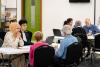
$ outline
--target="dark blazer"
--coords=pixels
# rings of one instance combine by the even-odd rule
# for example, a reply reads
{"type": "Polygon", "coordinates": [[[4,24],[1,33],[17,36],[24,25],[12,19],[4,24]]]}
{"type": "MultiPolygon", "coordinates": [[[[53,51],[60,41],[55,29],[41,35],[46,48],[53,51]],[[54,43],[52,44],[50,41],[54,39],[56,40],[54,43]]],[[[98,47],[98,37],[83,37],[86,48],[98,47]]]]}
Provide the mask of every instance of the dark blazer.
{"type": "Polygon", "coordinates": [[[79,33],[80,34],[85,34],[86,35],[85,29],[81,27],[76,27],[72,29],[72,35],[79,33]]]}
{"type": "Polygon", "coordinates": [[[75,27],[74,29],[73,27],[72,34],[73,35],[77,37],[80,37],[82,41],[83,47],[83,48],[87,46],[88,46],[88,41],[86,33],[84,29],[85,28],[79,27],[75,27]]]}
{"type": "MultiPolygon", "coordinates": [[[[24,45],[27,46],[25,45],[30,45],[34,43],[31,42],[32,36],[32,32],[28,31],[25,31],[25,33],[27,41],[24,41],[24,45]]],[[[22,36],[22,38],[23,38],[23,37],[22,36]]]]}

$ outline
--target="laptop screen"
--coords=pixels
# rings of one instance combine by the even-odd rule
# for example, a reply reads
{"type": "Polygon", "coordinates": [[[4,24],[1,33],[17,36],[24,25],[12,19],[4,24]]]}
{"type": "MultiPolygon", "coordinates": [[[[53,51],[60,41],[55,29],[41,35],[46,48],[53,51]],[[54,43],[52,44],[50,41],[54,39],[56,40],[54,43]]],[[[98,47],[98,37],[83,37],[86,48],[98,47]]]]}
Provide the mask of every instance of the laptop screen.
{"type": "Polygon", "coordinates": [[[60,29],[53,29],[53,32],[54,36],[62,36],[61,31],[60,29]]]}

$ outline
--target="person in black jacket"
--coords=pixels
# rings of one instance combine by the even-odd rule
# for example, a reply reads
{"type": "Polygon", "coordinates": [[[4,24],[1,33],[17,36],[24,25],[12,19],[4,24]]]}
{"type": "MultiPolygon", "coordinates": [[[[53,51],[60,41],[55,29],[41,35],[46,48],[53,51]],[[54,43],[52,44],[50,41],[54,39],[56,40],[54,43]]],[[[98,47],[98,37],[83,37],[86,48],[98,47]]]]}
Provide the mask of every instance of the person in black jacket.
{"type": "Polygon", "coordinates": [[[81,21],[79,20],[78,19],[75,23],[74,27],[72,31],[72,35],[77,36],[75,37],[80,37],[82,42],[81,41],[83,49],[86,48],[88,48],[88,52],[86,56],[88,56],[90,53],[90,46],[88,41],[87,36],[85,29],[81,26],[81,21]]]}
{"type": "Polygon", "coordinates": [[[33,43],[31,42],[32,36],[32,32],[31,32],[25,29],[27,29],[27,20],[24,18],[20,20],[19,19],[19,23],[21,27],[21,36],[24,42],[24,45],[31,45],[33,43]]]}

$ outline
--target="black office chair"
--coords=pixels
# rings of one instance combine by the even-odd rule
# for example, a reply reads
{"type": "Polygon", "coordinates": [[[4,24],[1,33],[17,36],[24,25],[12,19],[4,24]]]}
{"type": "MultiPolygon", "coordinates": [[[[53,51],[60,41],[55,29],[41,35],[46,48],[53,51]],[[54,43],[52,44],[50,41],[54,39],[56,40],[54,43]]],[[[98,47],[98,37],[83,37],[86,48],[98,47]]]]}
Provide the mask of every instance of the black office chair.
{"type": "Polygon", "coordinates": [[[34,58],[36,67],[46,67],[54,65],[53,64],[53,59],[55,52],[53,47],[47,46],[42,46],[38,47],[35,51],[34,58]]]}
{"type": "Polygon", "coordinates": [[[0,31],[0,37],[3,41],[4,39],[6,32],[2,31],[0,31]]]}
{"type": "Polygon", "coordinates": [[[100,51],[100,43],[99,45],[100,41],[100,34],[99,34],[95,36],[95,40],[94,51],[100,51]]]}
{"type": "Polygon", "coordinates": [[[95,36],[94,45],[93,50],[91,54],[91,63],[94,63],[95,58],[95,54],[96,52],[100,52],[100,43],[99,45],[100,41],[100,34],[96,35],[95,36]]]}
{"type": "Polygon", "coordinates": [[[2,47],[3,41],[0,37],[0,47],[2,47]]]}
{"type": "Polygon", "coordinates": [[[60,65],[61,64],[60,66],[62,67],[63,65],[63,67],[70,66],[70,67],[74,65],[76,67],[77,67],[80,62],[80,60],[82,56],[82,45],[79,43],[76,42],[74,43],[69,46],[68,46],[67,50],[66,59],[61,61],[60,65]]]}

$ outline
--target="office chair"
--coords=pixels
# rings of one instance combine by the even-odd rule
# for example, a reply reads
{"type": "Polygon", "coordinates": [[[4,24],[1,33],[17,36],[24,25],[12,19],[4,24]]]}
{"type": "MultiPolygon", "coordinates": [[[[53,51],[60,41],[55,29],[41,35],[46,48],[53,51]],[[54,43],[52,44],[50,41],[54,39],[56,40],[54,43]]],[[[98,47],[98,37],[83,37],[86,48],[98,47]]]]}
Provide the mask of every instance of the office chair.
{"type": "Polygon", "coordinates": [[[0,31],[0,37],[3,41],[4,39],[6,32],[2,31],[0,31]]]}
{"type": "Polygon", "coordinates": [[[91,55],[91,63],[93,63],[95,59],[95,54],[96,52],[100,52],[100,43],[99,45],[100,39],[100,34],[96,34],[98,35],[95,35],[94,45],[91,55]]]}
{"type": "Polygon", "coordinates": [[[3,41],[0,37],[0,47],[2,47],[3,41]]]}
{"type": "Polygon", "coordinates": [[[54,65],[53,64],[53,59],[55,52],[53,47],[47,46],[42,46],[38,47],[35,51],[34,58],[35,62],[35,66],[38,67],[46,67],[54,65]]]}
{"type": "Polygon", "coordinates": [[[64,67],[69,66],[73,66],[77,67],[80,62],[80,60],[82,56],[82,45],[79,43],[76,42],[67,47],[67,51],[66,58],[65,60],[62,60],[60,64],[62,64],[59,66],[63,67],[62,66],[64,67]]]}

